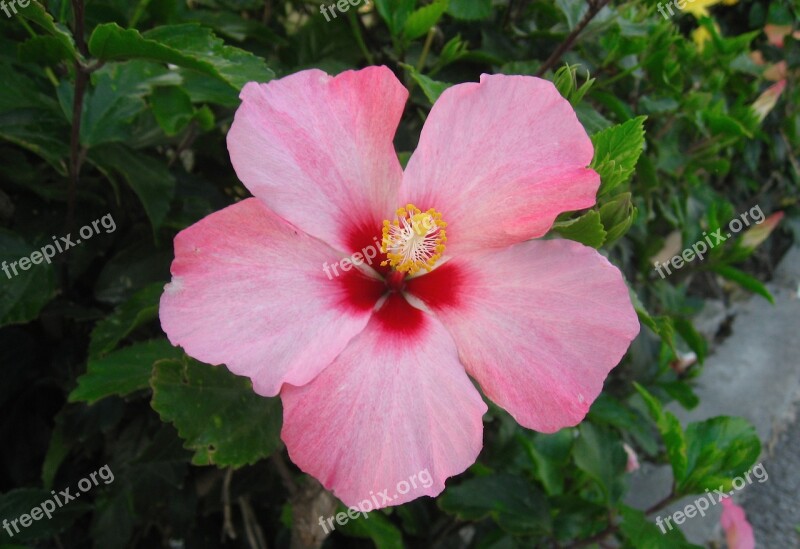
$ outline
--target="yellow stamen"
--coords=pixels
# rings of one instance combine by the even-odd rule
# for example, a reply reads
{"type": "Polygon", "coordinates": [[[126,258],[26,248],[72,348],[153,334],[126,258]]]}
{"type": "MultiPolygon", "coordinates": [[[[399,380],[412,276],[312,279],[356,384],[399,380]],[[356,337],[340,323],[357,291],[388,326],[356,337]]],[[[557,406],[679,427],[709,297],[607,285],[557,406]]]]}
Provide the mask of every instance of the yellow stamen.
{"type": "Polygon", "coordinates": [[[423,268],[430,272],[435,263],[442,255],[445,248],[446,236],[444,228],[448,225],[442,220],[441,214],[432,208],[423,212],[410,203],[396,211],[397,219],[390,223],[387,219],[383,223],[383,234],[381,250],[389,258],[382,262],[382,266],[391,265],[395,270],[413,275],[423,268]]]}

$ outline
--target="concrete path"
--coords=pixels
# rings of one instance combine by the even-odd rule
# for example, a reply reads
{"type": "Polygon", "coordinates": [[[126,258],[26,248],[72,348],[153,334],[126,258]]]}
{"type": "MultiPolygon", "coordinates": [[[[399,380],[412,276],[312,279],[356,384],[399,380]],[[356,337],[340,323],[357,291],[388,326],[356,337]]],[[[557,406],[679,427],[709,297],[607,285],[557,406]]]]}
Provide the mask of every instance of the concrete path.
{"type": "MultiPolygon", "coordinates": [[[[720,415],[742,416],[754,424],[764,445],[761,461],[770,477],[762,484],[755,480],[736,494],[735,500],[743,506],[754,529],[757,548],[784,549],[800,548],[800,533],[796,528],[800,523],[800,422],[796,420],[800,398],[800,246],[795,245],[783,258],[772,281],[767,286],[775,298],[774,306],[757,295],[735,306],[731,335],[720,344],[708,358],[696,389],[701,404],[689,413],[678,405],[668,407],[684,424],[720,415]]],[[[669,467],[644,467],[632,479],[628,502],[638,508],[646,508],[668,494],[671,478],[669,467]]],[[[691,542],[708,547],[725,547],[719,521],[721,505],[712,506],[706,516],[688,519],[681,527],[691,542]]],[[[692,502],[697,496],[692,496],[662,511],[660,515],[664,517],[692,502]]],[[[719,316],[719,305],[710,304],[705,318],[719,316]]]]}

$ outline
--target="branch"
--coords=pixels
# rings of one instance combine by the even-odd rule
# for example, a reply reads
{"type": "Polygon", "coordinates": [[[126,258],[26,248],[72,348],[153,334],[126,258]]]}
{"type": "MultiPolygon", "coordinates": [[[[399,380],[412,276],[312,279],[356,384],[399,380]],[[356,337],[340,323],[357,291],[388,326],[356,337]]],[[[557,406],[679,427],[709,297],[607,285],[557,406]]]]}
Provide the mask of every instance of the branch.
{"type": "Polygon", "coordinates": [[[578,36],[595,16],[611,1],[609,0],[589,0],[589,8],[587,12],[581,20],[567,37],[543,64],[537,72],[537,76],[542,76],[545,72],[553,67],[568,50],[572,47],[578,36]]]}
{"type": "MultiPolygon", "coordinates": [[[[68,200],[66,231],[71,232],[74,222],[74,215],[76,194],[81,166],[85,156],[85,152],[80,145],[80,136],[83,102],[89,79],[89,74],[94,68],[87,68],[80,60],[76,60],[74,65],[75,69],[75,82],[72,115],[72,121],[70,141],[70,154],[68,200]]],[[[74,16],[74,35],[77,47],[82,56],[86,57],[88,53],[84,35],[84,0],[72,0],[72,5],[74,16]]]]}

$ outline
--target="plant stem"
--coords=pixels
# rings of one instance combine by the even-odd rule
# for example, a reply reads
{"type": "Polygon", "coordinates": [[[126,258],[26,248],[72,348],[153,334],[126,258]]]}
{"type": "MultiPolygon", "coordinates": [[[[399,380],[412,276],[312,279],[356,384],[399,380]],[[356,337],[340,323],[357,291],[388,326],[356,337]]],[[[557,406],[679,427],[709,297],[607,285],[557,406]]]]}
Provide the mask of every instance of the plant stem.
{"type": "Polygon", "coordinates": [[[431,47],[433,39],[435,35],[435,27],[432,27],[428,32],[421,54],[416,66],[416,71],[421,72],[424,66],[426,59],[431,47]]]}
{"type": "Polygon", "coordinates": [[[662,509],[674,501],[677,498],[672,490],[669,495],[664,498],[653,505],[645,511],[645,514],[648,515],[662,509]]]}
{"type": "Polygon", "coordinates": [[[355,11],[349,11],[347,15],[357,44],[369,65],[374,65],[374,58],[367,47],[359,25],[359,19],[355,11]]]}
{"type": "Polygon", "coordinates": [[[553,67],[568,50],[572,47],[578,36],[595,16],[611,1],[609,0],[589,0],[589,8],[587,12],[581,20],[567,37],[543,64],[537,72],[537,76],[542,76],[545,72],[553,67]]]}
{"type": "MultiPolygon", "coordinates": [[[[75,82],[71,125],[68,204],[66,230],[71,231],[74,220],[75,201],[81,165],[86,151],[80,146],[80,134],[83,102],[89,79],[89,72],[79,59],[74,62],[75,74],[75,82]]],[[[77,47],[81,55],[86,57],[88,52],[84,36],[84,0],[72,0],[74,19],[74,35],[77,47]]]]}

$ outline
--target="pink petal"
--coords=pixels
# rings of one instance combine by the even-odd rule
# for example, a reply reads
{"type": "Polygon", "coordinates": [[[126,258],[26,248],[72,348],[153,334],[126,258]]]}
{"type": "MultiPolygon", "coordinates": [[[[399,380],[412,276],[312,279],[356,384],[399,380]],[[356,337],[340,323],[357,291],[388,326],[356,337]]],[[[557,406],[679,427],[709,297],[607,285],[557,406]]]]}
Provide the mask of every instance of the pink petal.
{"type": "Polygon", "coordinates": [[[508,245],[545,234],[559,213],[586,208],[594,204],[600,178],[594,171],[586,168],[593,158],[593,146],[570,104],[562,98],[552,83],[538,78],[524,76],[482,75],[479,83],[460,84],[446,90],[433,107],[422,131],[419,145],[408,163],[401,192],[402,203],[411,202],[421,209],[436,208],[447,223],[447,253],[508,245]]]}
{"type": "Polygon", "coordinates": [[[723,510],[720,521],[722,527],[725,532],[728,549],[754,549],[755,545],[753,530],[746,517],[744,509],[735,503],[729,498],[722,499],[723,510]]]}
{"type": "Polygon", "coordinates": [[[306,70],[265,84],[249,83],[241,90],[242,101],[228,136],[228,147],[234,168],[244,185],[275,212],[309,234],[319,238],[340,250],[355,251],[357,245],[353,242],[366,229],[379,236],[381,221],[397,208],[397,190],[402,178],[402,170],[393,146],[393,139],[408,93],[387,67],[370,67],[359,71],[347,71],[333,78],[320,70],[306,70]]]}
{"type": "Polygon", "coordinates": [[[503,250],[481,252],[455,258],[429,274],[409,281],[407,290],[428,305],[452,334],[468,373],[479,382],[486,396],[507,410],[523,426],[543,432],[553,432],[581,421],[600,392],[607,374],[620,360],[640,327],[621,273],[595,250],[572,241],[548,240],[525,242],[503,250]]]}
{"type": "Polygon", "coordinates": [[[283,383],[306,384],[325,368],[366,325],[384,286],[352,269],[331,280],[323,273],[323,264],[338,261],[338,254],[325,244],[298,231],[274,214],[257,199],[248,199],[214,213],[178,234],[175,239],[175,259],[171,268],[173,277],[161,298],[160,315],[162,327],[173,344],[182,346],[190,356],[210,364],[225,363],[232,372],[250,377],[256,392],[265,396],[275,396],[283,383]]]}
{"type": "Polygon", "coordinates": [[[328,488],[348,506],[358,506],[363,510],[401,504],[424,495],[435,496],[443,490],[445,479],[462,472],[474,462],[482,446],[482,417],[487,408],[459,362],[454,342],[438,321],[408,304],[396,294],[392,294],[384,306],[330,367],[305,387],[286,386],[281,393],[284,409],[283,438],[293,462],[328,488]],[[386,489],[389,502],[378,495],[386,489]],[[402,483],[409,482],[408,491],[402,483]]]}

